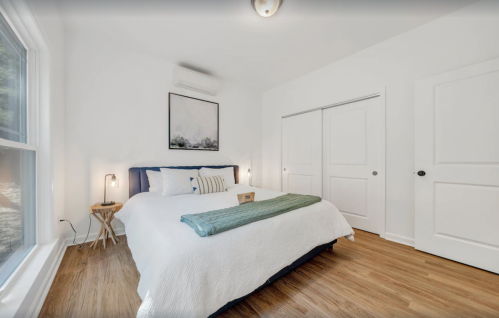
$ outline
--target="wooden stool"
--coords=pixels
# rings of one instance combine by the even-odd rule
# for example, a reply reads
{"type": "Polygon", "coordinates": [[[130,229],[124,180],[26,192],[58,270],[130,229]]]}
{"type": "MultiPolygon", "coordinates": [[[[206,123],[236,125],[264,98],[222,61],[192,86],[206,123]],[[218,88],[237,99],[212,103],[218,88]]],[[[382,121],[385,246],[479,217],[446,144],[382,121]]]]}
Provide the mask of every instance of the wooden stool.
{"type": "Polygon", "coordinates": [[[104,250],[106,247],[106,241],[110,235],[114,245],[119,240],[115,234],[110,222],[114,219],[114,214],[118,212],[123,206],[123,204],[117,201],[115,204],[107,206],[103,206],[99,204],[94,205],[89,208],[89,212],[101,223],[101,227],[100,231],[98,235],[94,241],[90,246],[91,249],[92,245],[94,250],[102,234],[103,236],[103,242],[104,250]]]}

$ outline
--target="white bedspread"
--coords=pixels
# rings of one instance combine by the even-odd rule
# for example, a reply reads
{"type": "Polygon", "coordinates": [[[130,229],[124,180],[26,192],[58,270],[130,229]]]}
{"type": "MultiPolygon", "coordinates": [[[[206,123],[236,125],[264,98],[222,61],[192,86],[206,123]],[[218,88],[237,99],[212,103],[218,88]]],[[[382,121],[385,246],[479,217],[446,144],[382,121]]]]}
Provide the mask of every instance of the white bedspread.
{"type": "Polygon", "coordinates": [[[271,218],[256,222],[225,232],[208,237],[200,237],[187,224],[180,222],[181,215],[204,212],[238,205],[237,193],[256,192],[256,201],[277,197],[284,193],[255,188],[242,185],[238,185],[227,192],[202,195],[187,194],[170,197],[164,197],[157,193],[143,193],[136,195],[130,199],[116,217],[124,222],[129,247],[141,276],[138,288],[138,292],[143,301],[136,317],[207,317],[229,302],[252,292],[269,278],[317,246],[330,242],[339,237],[346,236],[353,241],[353,230],[335,206],[325,201],[271,218]]]}

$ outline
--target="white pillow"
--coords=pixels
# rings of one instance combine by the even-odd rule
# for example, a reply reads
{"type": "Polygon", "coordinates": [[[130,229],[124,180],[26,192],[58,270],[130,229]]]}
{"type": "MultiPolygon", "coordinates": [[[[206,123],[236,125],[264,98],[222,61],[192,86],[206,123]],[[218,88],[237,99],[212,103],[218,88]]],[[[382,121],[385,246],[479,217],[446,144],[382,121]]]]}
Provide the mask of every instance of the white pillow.
{"type": "Polygon", "coordinates": [[[163,177],[161,172],[160,171],[146,170],[146,174],[147,174],[150,187],[149,188],[149,192],[155,192],[162,193],[163,191],[163,177]]]}
{"type": "Polygon", "coordinates": [[[224,178],[225,184],[227,188],[235,187],[234,168],[232,167],[228,167],[226,168],[217,169],[209,168],[201,168],[199,173],[201,177],[208,177],[222,175],[224,178]]]}
{"type": "Polygon", "coordinates": [[[163,196],[172,196],[182,194],[194,193],[192,187],[190,177],[195,178],[199,176],[199,170],[195,169],[176,169],[160,168],[163,178],[163,196]]]}

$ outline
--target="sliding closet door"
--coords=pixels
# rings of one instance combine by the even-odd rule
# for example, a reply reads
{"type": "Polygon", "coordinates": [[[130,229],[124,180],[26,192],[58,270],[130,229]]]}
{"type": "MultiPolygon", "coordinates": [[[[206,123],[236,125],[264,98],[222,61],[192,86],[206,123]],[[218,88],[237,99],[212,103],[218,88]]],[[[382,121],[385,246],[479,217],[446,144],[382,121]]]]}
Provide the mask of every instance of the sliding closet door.
{"type": "Polygon", "coordinates": [[[494,272],[499,274],[499,59],[460,69],[432,77],[422,81],[416,86],[415,125],[415,176],[416,248],[423,251],[494,272]]]}
{"type": "Polygon", "coordinates": [[[325,199],[333,203],[345,217],[352,227],[370,232],[384,235],[384,166],[383,121],[383,114],[380,102],[381,98],[377,97],[323,110],[323,151],[324,173],[323,186],[325,199]]]}
{"type": "Polygon", "coordinates": [[[281,119],[282,120],[282,192],[322,196],[322,146],[321,142],[322,136],[322,126],[321,111],[320,110],[281,119]]]}

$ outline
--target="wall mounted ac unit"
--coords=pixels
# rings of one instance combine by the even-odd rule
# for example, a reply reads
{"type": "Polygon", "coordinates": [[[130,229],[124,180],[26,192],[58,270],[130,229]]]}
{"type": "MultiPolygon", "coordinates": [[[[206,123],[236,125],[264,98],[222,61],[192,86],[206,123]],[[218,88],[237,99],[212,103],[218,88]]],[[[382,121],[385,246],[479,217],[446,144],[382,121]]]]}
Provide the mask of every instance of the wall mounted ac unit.
{"type": "Polygon", "coordinates": [[[174,83],[176,86],[215,96],[220,88],[220,81],[213,77],[178,66],[175,70],[174,79],[174,83]]]}

